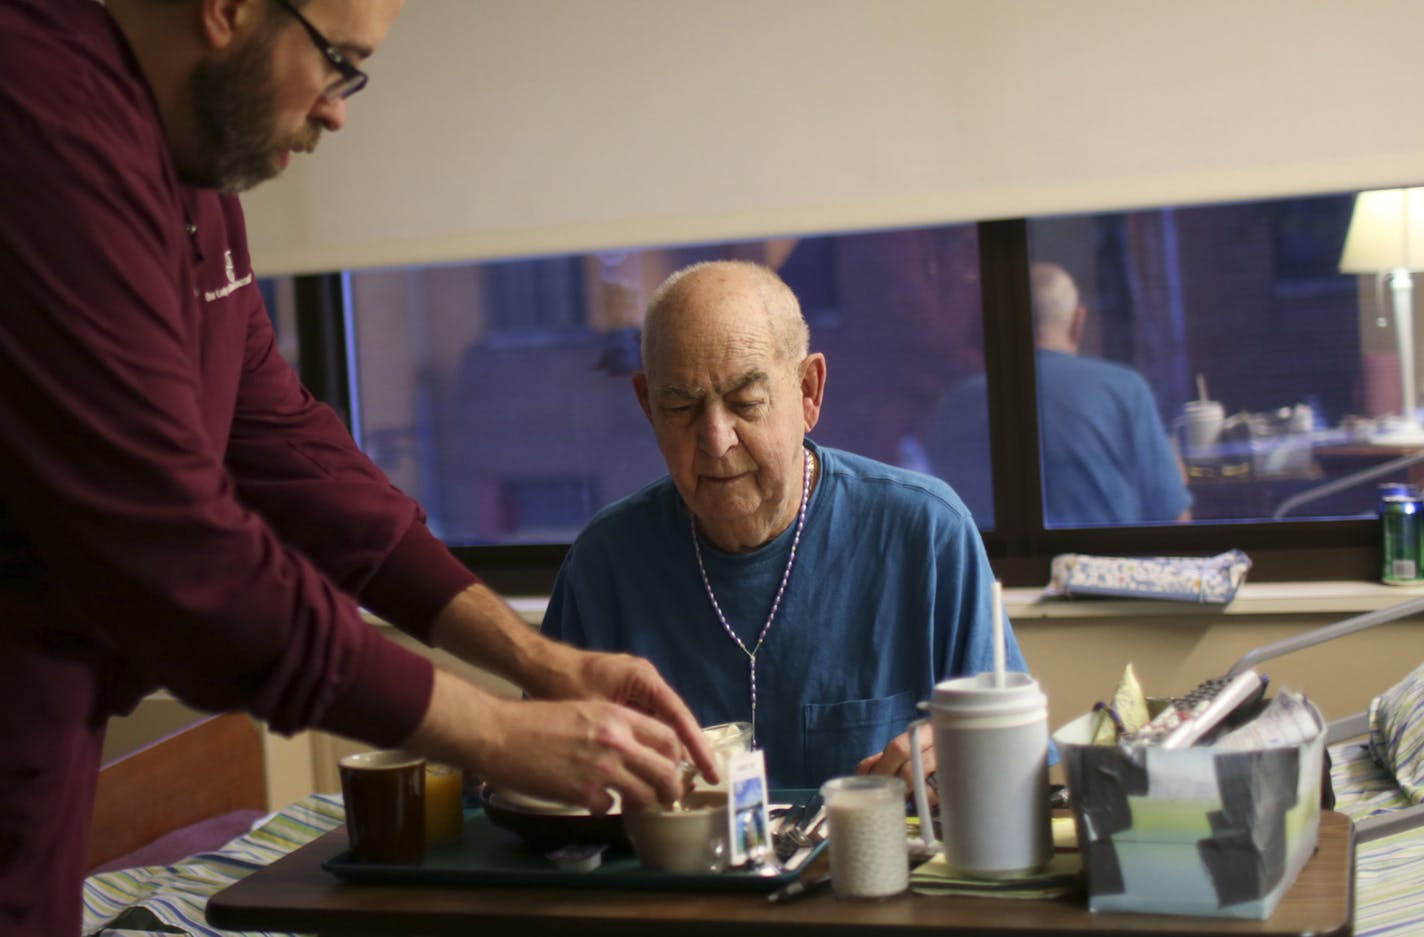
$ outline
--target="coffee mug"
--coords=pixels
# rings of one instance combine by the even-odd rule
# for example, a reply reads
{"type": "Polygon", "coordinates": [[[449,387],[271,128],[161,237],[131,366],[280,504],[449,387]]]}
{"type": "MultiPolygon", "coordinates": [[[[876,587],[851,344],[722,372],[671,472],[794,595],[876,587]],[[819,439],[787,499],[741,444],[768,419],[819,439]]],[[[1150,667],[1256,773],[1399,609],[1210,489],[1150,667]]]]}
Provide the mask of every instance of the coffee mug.
{"type": "Polygon", "coordinates": [[[721,872],[726,868],[728,859],[728,794],[724,791],[699,791],[691,794],[676,808],[651,807],[622,813],[622,823],[642,868],[657,871],[689,873],[721,872]]]}
{"type": "MultiPolygon", "coordinates": [[[[992,672],[937,683],[931,702],[920,706],[929,710],[930,718],[912,723],[912,733],[926,723],[933,725],[937,766],[936,775],[944,854],[951,867],[967,877],[986,879],[1014,878],[1040,869],[1053,855],[1049,804],[1047,702],[1036,681],[1026,673],[1007,672],[1000,687],[992,672]]],[[[916,801],[924,845],[933,850],[935,838],[926,795],[923,764],[918,745],[911,746],[916,801]]]]}
{"type": "Polygon", "coordinates": [[[425,789],[425,759],[401,751],[382,750],[344,756],[338,763],[346,814],[346,823],[352,854],[360,860],[379,863],[409,864],[421,862],[426,844],[425,789]]]}

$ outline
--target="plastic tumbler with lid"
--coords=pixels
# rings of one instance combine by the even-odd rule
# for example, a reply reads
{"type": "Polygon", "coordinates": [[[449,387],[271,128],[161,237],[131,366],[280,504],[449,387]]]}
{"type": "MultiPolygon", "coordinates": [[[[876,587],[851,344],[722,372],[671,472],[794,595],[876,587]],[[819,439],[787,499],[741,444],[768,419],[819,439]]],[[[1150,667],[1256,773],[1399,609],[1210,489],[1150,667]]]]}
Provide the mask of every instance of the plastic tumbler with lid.
{"type": "MultiPolygon", "coordinates": [[[[1046,698],[1036,681],[1026,673],[986,673],[939,682],[928,707],[935,735],[939,804],[945,857],[951,867],[970,877],[988,879],[1012,878],[1040,869],[1052,856],[1052,846],[1047,773],[1048,738],[1046,698]]],[[[924,785],[917,750],[913,749],[917,803],[924,804],[924,785]]],[[[933,845],[933,833],[925,830],[926,845],[933,845]]]]}

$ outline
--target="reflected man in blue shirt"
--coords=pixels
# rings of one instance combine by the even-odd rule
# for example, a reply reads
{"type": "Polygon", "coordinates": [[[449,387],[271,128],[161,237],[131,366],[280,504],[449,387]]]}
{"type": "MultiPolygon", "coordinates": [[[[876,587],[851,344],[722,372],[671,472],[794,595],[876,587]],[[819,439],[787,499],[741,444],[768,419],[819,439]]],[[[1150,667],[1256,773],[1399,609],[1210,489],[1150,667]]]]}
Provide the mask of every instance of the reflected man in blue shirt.
{"type": "MultiPolygon", "coordinates": [[[[1087,315],[1074,280],[1061,266],[1035,262],[1030,269],[1032,306],[1034,315],[1045,521],[1049,527],[1102,526],[1190,521],[1192,500],[1184,482],[1182,467],[1166,432],[1149,385],[1137,371],[1124,364],[1078,355],[1087,315]]],[[[938,407],[925,446],[935,473],[952,483],[983,529],[994,525],[985,375],[979,374],[954,387],[938,407]]]]}

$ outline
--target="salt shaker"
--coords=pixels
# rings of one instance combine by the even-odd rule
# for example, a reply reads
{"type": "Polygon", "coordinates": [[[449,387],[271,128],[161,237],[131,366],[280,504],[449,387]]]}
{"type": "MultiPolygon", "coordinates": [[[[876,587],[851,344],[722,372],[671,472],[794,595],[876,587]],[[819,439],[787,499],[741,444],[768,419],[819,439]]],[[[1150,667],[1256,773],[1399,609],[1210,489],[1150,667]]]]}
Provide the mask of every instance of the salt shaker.
{"type": "Polygon", "coordinates": [[[821,788],[829,830],[829,846],[832,888],[838,899],[877,899],[900,894],[908,888],[909,881],[904,784],[897,776],[848,776],[828,780],[821,788]]]}

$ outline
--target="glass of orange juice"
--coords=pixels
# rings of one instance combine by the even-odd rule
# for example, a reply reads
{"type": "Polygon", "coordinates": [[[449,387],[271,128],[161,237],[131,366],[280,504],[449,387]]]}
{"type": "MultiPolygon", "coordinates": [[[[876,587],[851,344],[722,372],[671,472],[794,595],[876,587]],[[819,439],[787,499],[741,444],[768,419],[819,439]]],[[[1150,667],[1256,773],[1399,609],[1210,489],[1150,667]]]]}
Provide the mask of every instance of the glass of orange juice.
{"type": "Polygon", "coordinates": [[[457,842],[463,837],[463,778],[460,769],[443,764],[427,761],[425,769],[425,822],[427,847],[457,842]]]}

